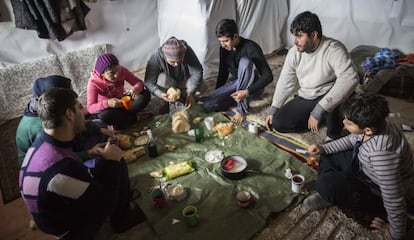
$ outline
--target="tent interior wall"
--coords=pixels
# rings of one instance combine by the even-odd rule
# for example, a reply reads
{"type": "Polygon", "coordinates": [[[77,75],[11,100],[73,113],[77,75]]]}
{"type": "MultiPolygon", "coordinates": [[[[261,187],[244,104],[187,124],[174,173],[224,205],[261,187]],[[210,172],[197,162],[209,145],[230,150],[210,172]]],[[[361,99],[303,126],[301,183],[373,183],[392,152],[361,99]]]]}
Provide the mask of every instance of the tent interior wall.
{"type": "Polygon", "coordinates": [[[0,67],[27,62],[52,55],[56,55],[85,48],[100,43],[108,44],[109,50],[118,56],[122,64],[133,70],[144,69],[149,56],[169,37],[174,36],[187,41],[194,50],[204,67],[206,77],[216,74],[217,69],[219,44],[215,36],[215,24],[223,18],[234,18],[240,26],[240,35],[258,42],[266,55],[283,47],[292,46],[292,37],[289,31],[289,24],[298,13],[307,10],[314,12],[320,17],[325,35],[342,41],[349,50],[359,45],[371,45],[398,49],[407,54],[413,51],[414,40],[414,0],[368,0],[364,1],[352,0],[314,0],[310,1],[292,0],[235,0],[231,1],[219,0],[139,0],[101,0],[85,2],[91,9],[86,18],[87,30],[75,32],[63,41],[44,39],[39,38],[36,31],[15,28],[13,13],[10,0],[4,0],[0,6],[0,39],[1,43],[0,54],[0,67]]]}

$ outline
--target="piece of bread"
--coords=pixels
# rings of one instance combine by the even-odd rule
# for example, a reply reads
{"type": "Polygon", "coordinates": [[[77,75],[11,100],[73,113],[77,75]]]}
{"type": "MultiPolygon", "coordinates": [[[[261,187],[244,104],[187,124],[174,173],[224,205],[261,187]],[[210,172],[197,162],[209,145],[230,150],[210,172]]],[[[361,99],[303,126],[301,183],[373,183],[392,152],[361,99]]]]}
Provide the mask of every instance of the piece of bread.
{"type": "Polygon", "coordinates": [[[233,123],[229,122],[227,123],[219,123],[215,125],[214,124],[213,130],[217,131],[219,136],[219,138],[223,138],[232,133],[233,129],[233,123]]]}
{"type": "Polygon", "coordinates": [[[189,123],[188,115],[184,112],[183,111],[175,113],[172,117],[172,131],[175,133],[181,133],[189,131],[191,127],[189,123]]]}
{"type": "Polygon", "coordinates": [[[137,160],[137,158],[145,154],[145,148],[142,146],[140,146],[133,149],[127,151],[122,155],[123,157],[127,162],[127,163],[131,163],[137,160]]]}
{"type": "Polygon", "coordinates": [[[119,142],[119,147],[124,150],[130,149],[132,145],[131,138],[132,137],[126,134],[118,134],[120,133],[117,134],[119,142]]]}
{"type": "Polygon", "coordinates": [[[171,87],[167,90],[166,95],[167,93],[167,98],[171,101],[178,101],[176,100],[180,99],[181,95],[181,90],[177,88],[171,87]]]}

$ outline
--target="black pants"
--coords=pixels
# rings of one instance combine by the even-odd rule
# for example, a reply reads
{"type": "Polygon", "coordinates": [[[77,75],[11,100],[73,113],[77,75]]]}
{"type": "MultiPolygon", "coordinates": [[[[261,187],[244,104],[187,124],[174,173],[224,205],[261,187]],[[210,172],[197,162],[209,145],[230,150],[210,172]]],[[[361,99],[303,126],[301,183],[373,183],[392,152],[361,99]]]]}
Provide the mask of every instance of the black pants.
{"type": "Polygon", "coordinates": [[[352,157],[352,151],[348,151],[319,157],[318,177],[316,181],[316,189],[323,199],[338,206],[354,208],[374,212],[385,212],[382,199],[380,195],[379,188],[376,184],[370,182],[368,177],[359,170],[358,162],[353,162],[352,157]]]}
{"type": "MultiPolygon", "coordinates": [[[[121,165],[121,176],[119,180],[119,190],[117,194],[117,199],[114,208],[106,211],[108,209],[103,209],[102,214],[109,213],[110,223],[113,224],[118,222],[122,222],[124,217],[125,217],[130,209],[129,203],[131,198],[130,183],[128,173],[127,163],[123,159],[120,161],[121,165]]],[[[93,237],[99,230],[108,216],[98,217],[100,216],[87,216],[88,222],[84,219],[80,219],[78,222],[72,223],[73,225],[69,231],[69,233],[60,239],[65,240],[88,240],[93,239],[93,237]]],[[[91,170],[93,174],[100,170],[100,166],[101,165],[97,164],[96,168],[91,170]]],[[[108,181],[106,180],[98,180],[99,181],[108,181]]],[[[94,175],[98,177],[98,174],[94,175]]]]}
{"type": "Polygon", "coordinates": [[[140,94],[138,98],[133,100],[132,109],[128,110],[121,108],[108,108],[95,115],[95,117],[103,120],[106,124],[111,125],[122,128],[132,124],[136,122],[137,120],[136,114],[144,109],[148,104],[151,98],[151,95],[149,91],[145,89],[140,94]]]}
{"type": "MultiPolygon", "coordinates": [[[[310,114],[316,105],[320,100],[323,96],[312,100],[308,100],[298,96],[295,97],[295,98],[284,105],[273,115],[272,125],[273,129],[283,133],[294,132],[302,132],[308,130],[308,121],[310,114]]],[[[327,114],[326,118],[321,121],[325,122],[327,127],[327,136],[333,139],[336,139],[340,137],[343,129],[342,117],[339,110],[339,106],[337,108],[327,114]]]]}

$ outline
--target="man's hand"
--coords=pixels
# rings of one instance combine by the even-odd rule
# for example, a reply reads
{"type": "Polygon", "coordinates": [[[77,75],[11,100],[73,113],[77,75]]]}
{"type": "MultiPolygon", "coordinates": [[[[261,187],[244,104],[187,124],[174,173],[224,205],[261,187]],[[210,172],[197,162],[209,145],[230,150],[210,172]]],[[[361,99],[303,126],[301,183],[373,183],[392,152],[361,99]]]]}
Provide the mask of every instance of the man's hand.
{"type": "Polygon", "coordinates": [[[115,132],[114,131],[107,128],[100,128],[100,132],[101,134],[106,136],[111,137],[115,135],[115,132]]]}
{"type": "Polygon", "coordinates": [[[99,155],[105,159],[105,160],[109,160],[120,161],[122,157],[123,153],[123,152],[119,147],[119,146],[115,144],[111,144],[110,142],[106,142],[102,150],[98,150],[101,151],[99,155]]]}
{"type": "Polygon", "coordinates": [[[111,108],[118,108],[122,107],[122,103],[120,99],[116,98],[110,98],[112,99],[108,99],[108,106],[111,108]]]}
{"type": "Polygon", "coordinates": [[[238,103],[242,101],[243,100],[248,97],[248,93],[249,94],[247,89],[245,90],[240,90],[235,92],[231,94],[231,97],[238,103]]]}
{"type": "Polygon", "coordinates": [[[190,108],[195,104],[195,100],[193,94],[192,96],[191,94],[186,97],[186,102],[185,104],[186,108],[190,108]]]}
{"type": "Polygon", "coordinates": [[[378,217],[375,217],[372,221],[370,227],[373,228],[372,232],[380,233],[380,234],[384,236],[384,239],[389,240],[393,239],[392,238],[390,233],[389,224],[382,219],[378,217]]]}
{"type": "Polygon", "coordinates": [[[319,145],[314,144],[310,146],[309,145],[308,151],[311,156],[320,155],[324,154],[325,152],[323,148],[319,145]]]}
{"type": "Polygon", "coordinates": [[[273,129],[271,128],[272,126],[273,115],[267,115],[265,121],[266,128],[269,130],[273,129]]]}
{"type": "Polygon", "coordinates": [[[236,112],[236,114],[232,117],[232,121],[238,123],[240,123],[247,118],[246,117],[245,115],[238,112],[236,112]]]}
{"type": "Polygon", "coordinates": [[[318,132],[318,127],[319,121],[317,120],[310,114],[308,121],[308,129],[312,131],[311,132],[315,133],[318,132]]]}
{"type": "Polygon", "coordinates": [[[106,143],[98,143],[87,151],[89,156],[91,157],[96,156],[101,156],[103,152],[104,146],[105,148],[106,143]]]}

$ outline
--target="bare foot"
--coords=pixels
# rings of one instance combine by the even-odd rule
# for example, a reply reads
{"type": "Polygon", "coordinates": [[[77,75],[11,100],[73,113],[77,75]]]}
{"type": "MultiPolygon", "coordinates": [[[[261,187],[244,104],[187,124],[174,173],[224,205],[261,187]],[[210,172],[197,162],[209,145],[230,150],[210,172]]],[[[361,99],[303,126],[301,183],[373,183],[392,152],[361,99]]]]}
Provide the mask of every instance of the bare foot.
{"type": "Polygon", "coordinates": [[[246,117],[246,116],[242,114],[239,113],[239,112],[235,112],[237,113],[232,117],[232,121],[237,122],[235,123],[240,123],[247,118],[246,117]]]}

